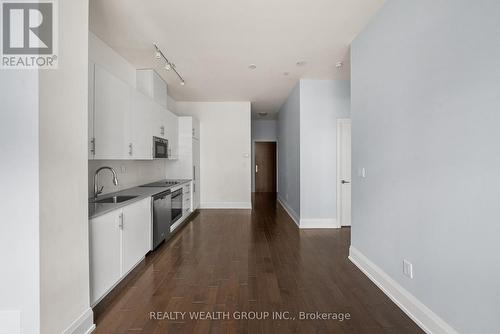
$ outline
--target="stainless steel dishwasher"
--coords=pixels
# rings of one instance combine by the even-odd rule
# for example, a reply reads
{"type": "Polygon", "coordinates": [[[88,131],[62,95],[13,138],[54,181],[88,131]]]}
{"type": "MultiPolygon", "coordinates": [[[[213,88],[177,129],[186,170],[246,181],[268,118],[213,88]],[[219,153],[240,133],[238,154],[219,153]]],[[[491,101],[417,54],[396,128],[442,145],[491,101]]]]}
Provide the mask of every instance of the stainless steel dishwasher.
{"type": "Polygon", "coordinates": [[[170,227],[172,223],[172,208],[171,193],[170,189],[160,193],[153,196],[153,249],[157,248],[164,240],[168,240],[170,237],[170,227]]]}

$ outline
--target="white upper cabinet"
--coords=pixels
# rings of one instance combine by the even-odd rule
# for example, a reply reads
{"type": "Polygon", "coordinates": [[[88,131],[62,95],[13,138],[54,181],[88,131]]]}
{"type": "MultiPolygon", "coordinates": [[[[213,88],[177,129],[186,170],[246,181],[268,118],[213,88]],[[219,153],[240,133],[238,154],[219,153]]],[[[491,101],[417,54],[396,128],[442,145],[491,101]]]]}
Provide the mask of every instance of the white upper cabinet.
{"type": "Polygon", "coordinates": [[[199,121],[195,118],[193,118],[192,121],[192,137],[199,140],[200,138],[200,126],[199,121]]]}
{"type": "Polygon", "coordinates": [[[104,160],[148,160],[153,159],[153,136],[169,140],[169,153],[170,159],[176,159],[178,150],[178,117],[166,109],[166,85],[153,70],[144,70],[138,71],[138,76],[144,76],[144,80],[138,80],[138,87],[140,82],[144,83],[141,90],[135,89],[111,74],[98,65],[90,62],[89,69],[89,159],[104,160]]]}
{"type": "Polygon", "coordinates": [[[132,104],[129,116],[129,142],[128,147],[129,159],[144,160],[152,159],[153,142],[152,139],[152,126],[154,119],[153,109],[155,103],[141,92],[134,90],[132,96],[132,104]]]}
{"type": "Polygon", "coordinates": [[[88,83],[88,159],[90,160],[94,159],[95,148],[94,129],[94,66],[95,66],[93,62],[89,60],[88,83]]]}
{"type": "Polygon", "coordinates": [[[178,117],[170,111],[166,110],[165,116],[166,138],[169,143],[169,159],[174,159],[174,160],[178,158],[178,143],[179,139],[178,138],[179,134],[178,127],[178,117]]]}
{"type": "Polygon", "coordinates": [[[166,109],[168,108],[167,101],[167,85],[163,79],[152,69],[141,69],[136,71],[137,89],[143,93],[151,98],[164,108],[166,109]]]}
{"type": "Polygon", "coordinates": [[[94,132],[94,142],[95,148],[94,159],[129,159],[127,147],[128,138],[128,117],[131,104],[131,98],[132,88],[122,81],[115,77],[98,65],[95,65],[94,76],[94,122],[93,126],[94,132]]]}

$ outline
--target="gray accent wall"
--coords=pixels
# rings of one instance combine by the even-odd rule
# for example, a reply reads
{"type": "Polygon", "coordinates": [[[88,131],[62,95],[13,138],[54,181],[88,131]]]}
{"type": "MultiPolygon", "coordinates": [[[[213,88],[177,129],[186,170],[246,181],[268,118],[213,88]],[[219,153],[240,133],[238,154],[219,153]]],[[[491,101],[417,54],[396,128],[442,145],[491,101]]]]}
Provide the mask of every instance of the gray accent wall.
{"type": "Polygon", "coordinates": [[[352,245],[460,333],[499,333],[500,277],[499,257],[500,251],[500,222],[498,213],[500,194],[500,1],[443,0],[393,1],[387,2],[376,18],[352,45],[353,188],[352,193],[352,245]],[[413,263],[414,280],[403,276],[403,258],[413,263]],[[359,177],[358,168],[366,168],[366,178],[359,177]]]}
{"type": "Polygon", "coordinates": [[[300,83],[297,83],[284,104],[280,109],[278,115],[278,197],[295,217],[298,222],[300,215],[300,83]]]}
{"type": "Polygon", "coordinates": [[[337,130],[337,118],[350,118],[350,82],[338,80],[300,80],[300,146],[301,150],[300,159],[301,219],[318,219],[336,221],[336,206],[337,130]]]}

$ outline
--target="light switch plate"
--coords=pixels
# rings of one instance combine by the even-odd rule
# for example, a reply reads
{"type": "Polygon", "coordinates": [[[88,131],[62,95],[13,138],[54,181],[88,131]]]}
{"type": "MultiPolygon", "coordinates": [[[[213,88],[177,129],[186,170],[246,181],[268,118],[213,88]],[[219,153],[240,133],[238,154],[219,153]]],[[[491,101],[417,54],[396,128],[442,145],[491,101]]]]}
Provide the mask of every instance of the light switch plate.
{"type": "Polygon", "coordinates": [[[413,268],[412,263],[411,263],[407,260],[403,260],[403,271],[404,275],[410,278],[411,279],[413,279],[413,268]]]}

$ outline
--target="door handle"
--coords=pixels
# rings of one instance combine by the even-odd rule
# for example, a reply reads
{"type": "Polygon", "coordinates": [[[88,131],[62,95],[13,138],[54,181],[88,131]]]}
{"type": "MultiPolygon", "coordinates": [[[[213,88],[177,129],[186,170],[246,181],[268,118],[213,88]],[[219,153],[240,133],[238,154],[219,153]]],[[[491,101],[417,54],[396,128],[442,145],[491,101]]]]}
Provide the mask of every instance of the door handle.
{"type": "Polygon", "coordinates": [[[258,173],[258,165],[255,165],[255,172],[258,173]]]}
{"type": "Polygon", "coordinates": [[[349,184],[350,182],[351,181],[342,180],[341,183],[344,184],[349,184]]]}

